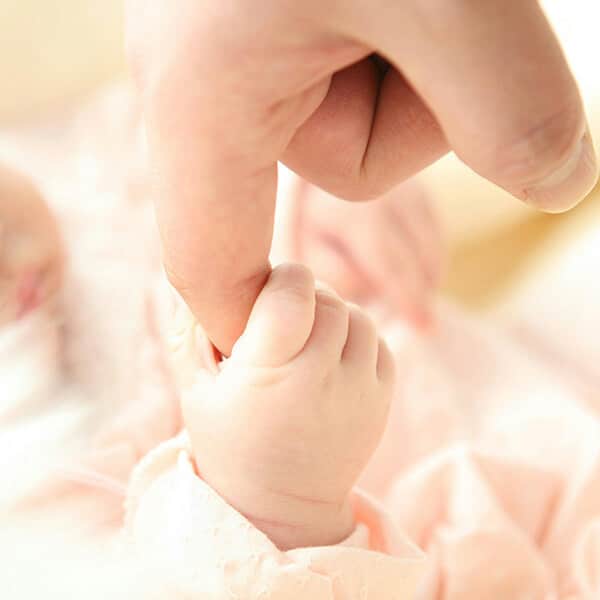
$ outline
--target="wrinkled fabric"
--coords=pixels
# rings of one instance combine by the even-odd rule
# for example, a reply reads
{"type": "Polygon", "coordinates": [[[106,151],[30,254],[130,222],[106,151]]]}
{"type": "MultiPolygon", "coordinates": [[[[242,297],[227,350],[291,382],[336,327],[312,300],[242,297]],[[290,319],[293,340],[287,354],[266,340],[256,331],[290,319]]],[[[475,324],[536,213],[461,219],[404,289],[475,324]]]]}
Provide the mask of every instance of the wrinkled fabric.
{"type": "MultiPolygon", "coordinates": [[[[36,596],[31,570],[43,572],[36,593],[45,597],[152,598],[206,598],[294,598],[397,598],[429,600],[520,598],[548,600],[590,600],[600,597],[600,502],[598,421],[591,397],[597,393],[591,378],[583,395],[572,374],[596,369],[593,314],[579,314],[580,291],[567,295],[551,317],[578,314],[581,318],[582,355],[561,359],[570,322],[554,323],[541,345],[508,328],[472,317],[441,302],[434,308],[435,324],[431,331],[417,334],[403,320],[386,315],[384,330],[396,357],[398,381],[387,433],[359,485],[385,504],[385,510],[358,493],[354,494],[357,529],[345,544],[328,548],[309,548],[282,553],[203,482],[182,439],[159,446],[182,428],[164,343],[172,314],[161,287],[151,209],[137,156],[138,129],[127,94],[115,93],[68,126],[70,150],[57,162],[55,128],[48,129],[53,143],[37,140],[16,161],[38,174],[59,221],[70,255],[64,291],[64,320],[34,312],[17,327],[0,331],[0,447],[4,478],[11,483],[0,490],[0,517],[3,533],[0,543],[0,579],[10,581],[7,596],[21,598],[36,596]],[[95,118],[99,135],[83,136],[95,118]],[[47,553],[35,549],[42,539],[50,544],[47,553]],[[121,533],[126,496],[127,526],[121,533]],[[13,497],[28,498],[15,508],[13,497]],[[425,550],[426,561],[411,543],[425,550]]],[[[548,281],[535,286],[536,305],[526,315],[530,323],[548,281]]],[[[569,257],[569,274],[584,256],[580,246],[569,257]]],[[[582,282],[569,275],[563,287],[582,290],[582,282]]],[[[586,237],[587,256],[594,256],[600,244],[586,237]]],[[[584,304],[593,308],[594,287],[584,304]]]]}
{"type": "Polygon", "coordinates": [[[417,464],[393,485],[386,502],[396,524],[427,552],[432,561],[427,580],[418,597],[430,599],[531,597],[536,598],[596,598],[600,592],[598,585],[598,520],[600,516],[600,424],[581,408],[567,405],[544,416],[530,411],[498,419],[480,444],[461,445],[445,449],[417,464]]]}
{"type": "Polygon", "coordinates": [[[154,574],[158,588],[169,597],[248,598],[337,600],[373,597],[384,600],[412,599],[425,564],[424,555],[412,544],[395,532],[383,510],[361,493],[356,492],[352,500],[357,524],[355,532],[345,541],[337,546],[279,551],[269,539],[219,497],[195,472],[187,439],[183,436],[157,448],[142,461],[133,473],[126,503],[127,509],[126,526],[141,559],[154,574]]]}

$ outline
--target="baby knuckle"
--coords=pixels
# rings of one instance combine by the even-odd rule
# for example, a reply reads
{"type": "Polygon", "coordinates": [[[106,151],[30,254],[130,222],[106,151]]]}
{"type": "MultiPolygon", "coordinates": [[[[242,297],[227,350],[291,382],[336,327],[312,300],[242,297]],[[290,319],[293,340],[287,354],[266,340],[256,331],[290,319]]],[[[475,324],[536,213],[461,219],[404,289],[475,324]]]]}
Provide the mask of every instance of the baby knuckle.
{"type": "Polygon", "coordinates": [[[377,345],[377,328],[375,323],[371,316],[362,309],[354,305],[350,309],[350,329],[360,331],[363,333],[362,338],[367,345],[365,349],[372,348],[377,345]]]}
{"type": "Polygon", "coordinates": [[[338,296],[326,290],[318,290],[316,293],[316,298],[320,308],[334,313],[340,317],[347,318],[349,312],[346,303],[338,296]]]}
{"type": "Polygon", "coordinates": [[[352,315],[355,320],[357,324],[361,324],[371,331],[376,332],[376,327],[375,322],[371,316],[362,308],[356,304],[352,304],[351,307],[352,315]]]}
{"type": "MultiPolygon", "coordinates": [[[[291,299],[295,299],[303,303],[308,299],[314,288],[314,279],[310,270],[304,266],[299,264],[285,264],[277,267],[271,274],[269,279],[269,283],[274,292],[278,290],[287,294],[291,299]]],[[[243,280],[240,286],[241,289],[247,288],[249,284],[256,283],[251,281],[243,280]]],[[[264,280],[264,273],[260,268],[258,271],[259,275],[258,280],[264,280]]]]}

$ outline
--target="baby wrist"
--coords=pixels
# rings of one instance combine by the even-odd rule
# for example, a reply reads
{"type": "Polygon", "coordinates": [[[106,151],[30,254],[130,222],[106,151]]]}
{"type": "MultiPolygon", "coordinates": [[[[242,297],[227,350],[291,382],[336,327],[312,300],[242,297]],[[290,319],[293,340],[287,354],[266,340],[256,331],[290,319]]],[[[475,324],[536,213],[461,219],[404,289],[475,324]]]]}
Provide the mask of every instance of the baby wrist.
{"type": "Polygon", "coordinates": [[[278,507],[273,507],[269,513],[251,514],[244,514],[249,521],[266,535],[279,549],[284,550],[313,546],[329,546],[337,544],[348,538],[354,530],[356,525],[352,508],[348,498],[341,504],[314,502],[310,500],[304,500],[288,499],[284,498],[280,502],[278,507]]]}
{"type": "Polygon", "coordinates": [[[296,491],[271,491],[251,481],[246,481],[246,485],[240,482],[226,481],[213,481],[200,470],[203,479],[232,507],[266,535],[281,550],[312,546],[330,546],[344,541],[355,529],[354,513],[351,502],[351,492],[329,499],[318,498],[310,495],[301,495],[296,491]]]}

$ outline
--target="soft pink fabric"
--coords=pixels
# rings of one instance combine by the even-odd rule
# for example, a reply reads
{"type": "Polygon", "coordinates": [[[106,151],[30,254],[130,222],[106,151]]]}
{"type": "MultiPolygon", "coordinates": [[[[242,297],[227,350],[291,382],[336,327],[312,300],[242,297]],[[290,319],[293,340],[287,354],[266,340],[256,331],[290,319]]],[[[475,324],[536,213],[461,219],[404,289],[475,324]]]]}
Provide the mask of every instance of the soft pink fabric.
{"type": "MultiPolygon", "coordinates": [[[[493,328],[489,328],[440,306],[437,335],[418,349],[411,334],[398,326],[388,333],[401,370],[396,402],[385,439],[362,481],[379,495],[391,487],[385,502],[397,527],[428,552],[428,569],[414,597],[419,600],[490,599],[502,598],[579,599],[590,600],[598,595],[600,494],[600,469],[597,463],[600,447],[600,426],[596,418],[535,359],[527,356],[517,342],[493,328]],[[468,345],[459,352],[461,340],[468,345]]],[[[155,503],[149,505],[146,523],[165,522],[163,506],[177,506],[178,498],[190,497],[189,492],[175,492],[177,478],[166,479],[155,503]]],[[[135,507],[146,494],[156,498],[148,482],[138,489],[134,479],[131,496],[135,507]]],[[[171,529],[156,534],[163,545],[169,538],[171,529]]],[[[192,473],[189,459],[181,459],[186,471],[192,473]]],[[[194,520],[189,516],[181,526],[191,535],[186,525],[194,520]]],[[[174,507],[173,512],[181,516],[185,512],[174,507]]],[[[142,475],[154,470],[140,469],[142,475]]]]}
{"type": "Polygon", "coordinates": [[[598,586],[598,519],[600,515],[600,424],[589,414],[569,404],[545,418],[529,413],[498,422],[482,444],[447,449],[418,464],[394,485],[386,503],[396,523],[432,557],[428,588],[424,588],[420,597],[440,599],[529,597],[534,598],[597,598],[598,586]]]}
{"type": "Polygon", "coordinates": [[[162,445],[144,459],[133,474],[127,501],[127,529],[140,558],[155,575],[157,590],[171,598],[221,598],[289,600],[310,598],[316,600],[360,600],[370,597],[386,600],[412,599],[425,564],[425,557],[415,546],[397,534],[383,511],[365,496],[357,492],[353,498],[357,527],[350,538],[338,546],[280,551],[258,529],[228,505],[196,474],[185,436],[162,445]]]}
{"type": "Polygon", "coordinates": [[[98,471],[124,486],[135,463],[154,446],[181,430],[180,411],[163,347],[165,321],[171,318],[160,263],[159,246],[148,185],[144,176],[143,136],[136,101],[126,86],[107,91],[76,114],[52,120],[49,125],[19,130],[0,138],[0,159],[33,177],[49,205],[64,241],[66,262],[63,285],[55,312],[36,310],[21,324],[0,328],[0,340],[11,340],[14,350],[0,348],[3,357],[0,378],[0,417],[10,411],[22,417],[25,409],[24,386],[38,384],[35,401],[46,408],[63,405],[65,397],[76,398],[81,417],[79,431],[70,437],[77,438],[77,457],[57,461],[56,473],[91,476],[98,471]],[[45,384],[45,373],[61,383],[51,389],[45,384]]]}
{"type": "MultiPolygon", "coordinates": [[[[417,336],[399,320],[386,326],[398,367],[399,380],[388,431],[361,484],[385,500],[394,524],[428,552],[427,562],[407,541],[392,542],[393,528],[371,502],[355,494],[356,533],[342,546],[281,552],[222,500],[196,475],[184,441],[170,442],[151,452],[138,466],[128,488],[128,529],[144,578],[156,578],[156,595],[166,588],[177,597],[254,598],[325,598],[329,599],[412,598],[419,600],[575,599],[590,600],[600,597],[600,540],[599,423],[569,378],[561,375],[565,362],[540,360],[537,344],[525,346],[509,332],[441,304],[435,308],[436,326],[427,336],[417,336]]],[[[24,145],[20,164],[38,173],[58,218],[71,254],[65,290],[66,339],[61,344],[56,323],[35,312],[19,328],[1,333],[0,401],[3,425],[24,414],[35,415],[41,426],[28,430],[29,422],[17,434],[5,427],[0,438],[3,471],[12,483],[1,494],[25,490],[15,476],[35,462],[54,483],[22,510],[36,519],[60,509],[68,513],[60,526],[78,528],[95,519],[114,535],[122,517],[122,500],[132,467],[141,456],[178,431],[180,423],[161,340],[163,315],[170,310],[155,293],[159,257],[148,249],[157,247],[150,206],[136,157],[137,124],[127,95],[115,94],[67,129],[64,154],[56,153],[56,128],[46,140],[24,145]],[[45,433],[60,423],[87,440],[83,443],[61,442],[63,453],[46,455],[40,448],[45,433]],[[66,386],[56,393],[57,378],[75,388],[74,401],[66,401],[66,386]],[[42,419],[42,412],[61,405],[56,418],[42,419]],[[81,135],[96,119],[96,135],[81,135]],[[38,378],[15,377],[20,368],[38,378]],[[85,418],[67,420],[86,407],[85,418]],[[33,392],[27,388],[34,381],[42,386],[33,392]]],[[[0,544],[9,569],[13,542],[6,538],[0,544]]],[[[64,579],[71,581],[71,562],[64,563],[64,579]]],[[[133,590],[124,597],[153,597],[133,590]]]]}
{"type": "Polygon", "coordinates": [[[386,505],[397,525],[429,554],[429,571],[416,598],[426,600],[521,598],[577,598],[591,600],[599,595],[598,519],[600,515],[600,422],[576,389],[565,385],[564,372],[548,370],[544,360],[532,355],[517,339],[496,327],[490,327],[447,307],[437,307],[437,328],[429,339],[416,340],[406,329],[387,332],[398,362],[399,380],[386,435],[360,483],[377,494],[387,494],[386,505]]]}

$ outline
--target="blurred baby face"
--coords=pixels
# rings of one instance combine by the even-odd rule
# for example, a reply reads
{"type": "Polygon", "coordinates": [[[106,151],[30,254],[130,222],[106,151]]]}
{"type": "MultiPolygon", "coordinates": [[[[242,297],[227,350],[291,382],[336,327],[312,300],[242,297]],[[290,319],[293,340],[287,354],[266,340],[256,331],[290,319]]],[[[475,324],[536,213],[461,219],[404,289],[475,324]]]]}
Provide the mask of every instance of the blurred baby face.
{"type": "Polygon", "coordinates": [[[440,231],[426,194],[417,182],[407,182],[376,201],[365,203],[351,203],[342,201],[302,181],[298,185],[290,220],[292,233],[291,252],[293,259],[308,264],[318,278],[335,288],[343,297],[363,305],[371,306],[385,318],[394,317],[403,319],[419,329],[428,327],[430,320],[431,301],[440,281],[442,269],[442,247],[440,231]]]}
{"type": "Polygon", "coordinates": [[[26,178],[0,166],[0,326],[21,318],[32,310],[46,302],[58,289],[61,280],[62,260],[61,246],[57,226],[44,200],[26,178]]]}

